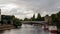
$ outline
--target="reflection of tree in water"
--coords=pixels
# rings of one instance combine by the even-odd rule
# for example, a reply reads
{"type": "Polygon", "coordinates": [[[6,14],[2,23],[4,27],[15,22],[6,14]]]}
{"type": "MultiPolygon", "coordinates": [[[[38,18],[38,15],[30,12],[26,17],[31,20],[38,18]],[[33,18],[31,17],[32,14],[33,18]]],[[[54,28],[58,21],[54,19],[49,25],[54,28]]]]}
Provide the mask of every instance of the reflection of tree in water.
{"type": "Polygon", "coordinates": [[[0,34],[4,33],[4,31],[2,30],[0,30],[0,34]]]}

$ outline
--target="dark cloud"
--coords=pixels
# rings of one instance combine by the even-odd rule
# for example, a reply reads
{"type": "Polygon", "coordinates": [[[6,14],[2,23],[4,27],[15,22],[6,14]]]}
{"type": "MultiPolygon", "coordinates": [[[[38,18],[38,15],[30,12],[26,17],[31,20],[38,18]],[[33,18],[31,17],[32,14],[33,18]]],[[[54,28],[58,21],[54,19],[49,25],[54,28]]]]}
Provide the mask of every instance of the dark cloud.
{"type": "MultiPolygon", "coordinates": [[[[45,16],[47,14],[51,15],[52,13],[55,13],[57,12],[60,11],[60,0],[6,0],[4,1],[4,0],[0,0],[0,8],[2,8],[3,7],[4,8],[6,4],[14,4],[18,6],[17,8],[12,8],[12,9],[8,10],[9,8],[7,7],[8,9],[5,10],[5,9],[2,11],[2,14],[5,14],[6,13],[6,14],[12,14],[17,16],[17,15],[24,16],[24,17],[32,17],[32,16],[29,16],[29,15],[33,15],[34,13],[40,13],[42,16],[45,16]],[[2,4],[4,4],[2,5],[2,4]],[[7,12],[7,11],[9,11],[7,12]],[[11,12],[11,13],[10,12],[11,12]],[[27,16],[28,15],[28,16],[27,16]]],[[[19,16],[18,18],[20,18],[19,16]]]]}

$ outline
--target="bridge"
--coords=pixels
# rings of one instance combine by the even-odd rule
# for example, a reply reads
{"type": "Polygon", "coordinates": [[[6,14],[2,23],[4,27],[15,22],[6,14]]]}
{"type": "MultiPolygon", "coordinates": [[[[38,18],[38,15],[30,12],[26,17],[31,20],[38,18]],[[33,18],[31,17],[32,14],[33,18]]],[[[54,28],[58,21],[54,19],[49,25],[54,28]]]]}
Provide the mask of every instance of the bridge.
{"type": "Polygon", "coordinates": [[[46,25],[48,23],[44,21],[20,21],[24,24],[37,24],[46,25]]]}

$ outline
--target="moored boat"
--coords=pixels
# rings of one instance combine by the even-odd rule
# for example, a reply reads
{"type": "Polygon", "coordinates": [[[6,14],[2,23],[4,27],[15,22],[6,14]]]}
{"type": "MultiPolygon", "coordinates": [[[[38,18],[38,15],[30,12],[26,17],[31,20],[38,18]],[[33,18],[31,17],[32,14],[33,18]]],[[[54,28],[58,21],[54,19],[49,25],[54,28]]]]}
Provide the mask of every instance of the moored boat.
{"type": "Polygon", "coordinates": [[[46,25],[41,27],[43,28],[41,29],[48,30],[48,26],[46,25]]]}
{"type": "Polygon", "coordinates": [[[58,32],[57,27],[58,26],[49,26],[49,28],[48,28],[51,33],[57,33],[58,32]]]}

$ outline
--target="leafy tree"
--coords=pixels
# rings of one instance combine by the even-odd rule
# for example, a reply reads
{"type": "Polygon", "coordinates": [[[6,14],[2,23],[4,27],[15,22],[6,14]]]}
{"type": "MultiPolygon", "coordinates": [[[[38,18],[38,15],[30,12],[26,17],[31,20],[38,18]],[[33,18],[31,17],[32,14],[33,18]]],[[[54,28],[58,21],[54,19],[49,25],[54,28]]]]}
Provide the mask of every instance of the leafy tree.
{"type": "Polygon", "coordinates": [[[31,19],[33,21],[35,21],[35,13],[31,19]]]}
{"type": "Polygon", "coordinates": [[[36,19],[37,21],[41,21],[41,16],[39,12],[36,19]]]}
{"type": "Polygon", "coordinates": [[[53,22],[56,22],[57,20],[57,15],[56,14],[52,14],[51,17],[53,22]]]}
{"type": "Polygon", "coordinates": [[[25,18],[24,21],[28,21],[28,18],[25,18]]]}
{"type": "Polygon", "coordinates": [[[57,24],[57,28],[60,29],[60,10],[57,14],[57,18],[58,20],[57,24]]]}
{"type": "Polygon", "coordinates": [[[44,17],[41,17],[41,20],[44,21],[44,17]]]}
{"type": "Polygon", "coordinates": [[[57,14],[57,18],[60,23],[60,10],[57,14]]]}
{"type": "Polygon", "coordinates": [[[16,18],[12,21],[14,21],[14,25],[17,26],[21,26],[22,24],[18,18],[16,18]]]}
{"type": "Polygon", "coordinates": [[[45,15],[48,16],[50,15],[45,15]]]}

